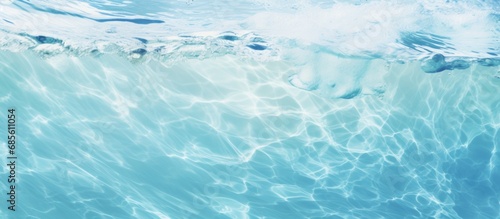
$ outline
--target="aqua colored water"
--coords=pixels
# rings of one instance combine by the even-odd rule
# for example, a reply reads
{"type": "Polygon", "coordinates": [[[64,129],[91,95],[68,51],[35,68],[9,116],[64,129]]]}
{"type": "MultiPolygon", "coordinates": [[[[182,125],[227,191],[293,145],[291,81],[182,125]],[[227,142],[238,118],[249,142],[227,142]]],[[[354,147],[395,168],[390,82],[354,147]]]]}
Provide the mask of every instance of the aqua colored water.
{"type": "Polygon", "coordinates": [[[308,0],[204,1],[190,0],[164,1],[151,0],[143,1],[95,0],[80,1],[0,0],[0,131],[1,193],[0,218],[61,219],[74,218],[229,218],[233,219],[368,218],[500,218],[500,4],[496,1],[332,1],[308,0]],[[16,211],[9,210],[9,182],[8,115],[11,108],[16,109],[16,211]]]}

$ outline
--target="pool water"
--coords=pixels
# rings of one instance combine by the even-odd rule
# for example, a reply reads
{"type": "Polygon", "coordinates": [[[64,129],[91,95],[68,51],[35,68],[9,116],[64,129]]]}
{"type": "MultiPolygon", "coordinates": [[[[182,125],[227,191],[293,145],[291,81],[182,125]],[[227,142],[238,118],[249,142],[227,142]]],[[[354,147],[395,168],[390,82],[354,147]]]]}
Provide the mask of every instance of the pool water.
{"type": "Polygon", "coordinates": [[[267,218],[500,218],[500,106],[499,39],[500,5],[495,1],[400,1],[396,3],[383,1],[221,1],[119,1],[113,0],[68,2],[9,0],[0,3],[0,94],[1,142],[0,159],[3,164],[0,185],[7,201],[9,189],[8,109],[16,109],[16,212],[5,200],[0,208],[0,218],[267,218]]]}

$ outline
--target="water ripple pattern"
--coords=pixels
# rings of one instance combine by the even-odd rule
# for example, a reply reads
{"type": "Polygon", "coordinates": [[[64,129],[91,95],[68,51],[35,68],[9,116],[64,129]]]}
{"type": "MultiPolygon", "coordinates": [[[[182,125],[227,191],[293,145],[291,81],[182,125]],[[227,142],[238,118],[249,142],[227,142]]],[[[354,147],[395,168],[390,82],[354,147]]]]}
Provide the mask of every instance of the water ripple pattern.
{"type": "MultiPolygon", "coordinates": [[[[223,219],[292,218],[500,218],[500,113],[499,4],[495,1],[347,1],[299,0],[215,1],[180,0],[167,2],[154,0],[140,2],[109,0],[74,1],[0,0],[0,118],[4,123],[7,115],[6,107],[15,107],[18,115],[18,209],[12,213],[2,204],[0,218],[219,218],[223,219]]],[[[0,163],[7,163],[7,144],[1,140],[0,163]]],[[[9,184],[2,178],[0,189],[7,192],[9,184]]],[[[8,176],[8,166],[2,165],[1,176],[8,176]]],[[[5,123],[0,128],[1,133],[7,132],[5,123]]]]}

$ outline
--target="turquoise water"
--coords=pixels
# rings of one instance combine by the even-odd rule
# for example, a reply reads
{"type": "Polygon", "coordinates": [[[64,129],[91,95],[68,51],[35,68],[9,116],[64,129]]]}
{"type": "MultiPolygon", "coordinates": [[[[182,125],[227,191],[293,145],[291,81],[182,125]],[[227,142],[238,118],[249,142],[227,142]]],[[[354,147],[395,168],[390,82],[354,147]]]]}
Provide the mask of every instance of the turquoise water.
{"type": "Polygon", "coordinates": [[[0,44],[0,119],[2,172],[0,182],[4,200],[9,199],[7,129],[8,108],[16,108],[16,212],[9,210],[6,200],[0,206],[0,218],[236,218],[500,218],[500,140],[499,5],[494,1],[401,1],[397,3],[382,1],[213,1],[209,3],[196,1],[102,1],[70,2],[54,1],[0,1],[0,44]]]}

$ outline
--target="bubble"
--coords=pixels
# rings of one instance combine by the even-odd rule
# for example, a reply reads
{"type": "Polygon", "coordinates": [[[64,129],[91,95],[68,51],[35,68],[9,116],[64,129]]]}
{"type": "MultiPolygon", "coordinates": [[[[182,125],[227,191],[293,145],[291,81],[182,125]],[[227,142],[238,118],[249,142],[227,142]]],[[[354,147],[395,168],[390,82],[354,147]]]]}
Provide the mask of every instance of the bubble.
{"type": "Polygon", "coordinates": [[[424,72],[429,73],[435,73],[443,71],[448,69],[447,66],[447,62],[446,64],[445,57],[441,54],[437,54],[433,56],[432,57],[432,58],[427,60],[422,63],[421,68],[424,72]]]}

